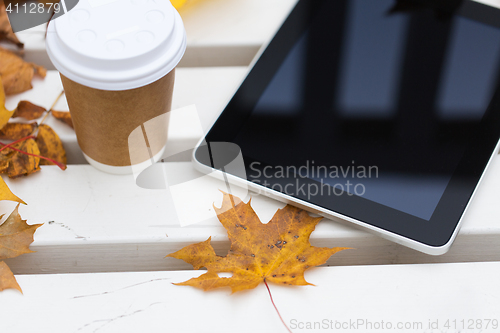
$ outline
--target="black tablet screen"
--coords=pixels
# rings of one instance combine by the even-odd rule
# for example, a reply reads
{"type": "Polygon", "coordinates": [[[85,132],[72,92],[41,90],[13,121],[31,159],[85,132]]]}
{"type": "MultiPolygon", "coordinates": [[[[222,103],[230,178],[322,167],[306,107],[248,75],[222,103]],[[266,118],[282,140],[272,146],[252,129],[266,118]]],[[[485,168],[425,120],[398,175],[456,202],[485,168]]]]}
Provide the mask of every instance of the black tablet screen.
{"type": "MultiPolygon", "coordinates": [[[[451,20],[440,20],[432,11],[421,15],[387,14],[394,2],[390,0],[358,0],[348,2],[341,12],[332,11],[335,5],[328,4],[320,11],[313,24],[294,45],[259,99],[249,118],[235,140],[245,154],[275,167],[265,172],[274,176],[297,171],[302,175],[336,187],[336,192],[345,191],[427,220],[431,217],[464,150],[464,146],[489,104],[496,83],[500,57],[500,29],[460,17],[451,20]]],[[[255,161],[247,175],[250,179],[262,172],[255,161]]],[[[289,185],[288,192],[298,190],[289,185]]]]}
{"type": "Polygon", "coordinates": [[[267,187],[388,230],[435,245],[443,244],[453,231],[498,140],[499,130],[498,107],[495,103],[500,67],[500,29],[465,16],[439,12],[429,8],[389,14],[395,0],[337,0],[333,1],[301,1],[263,55],[207,136],[207,142],[226,141],[235,143],[240,147],[246,162],[247,179],[267,187]]]}

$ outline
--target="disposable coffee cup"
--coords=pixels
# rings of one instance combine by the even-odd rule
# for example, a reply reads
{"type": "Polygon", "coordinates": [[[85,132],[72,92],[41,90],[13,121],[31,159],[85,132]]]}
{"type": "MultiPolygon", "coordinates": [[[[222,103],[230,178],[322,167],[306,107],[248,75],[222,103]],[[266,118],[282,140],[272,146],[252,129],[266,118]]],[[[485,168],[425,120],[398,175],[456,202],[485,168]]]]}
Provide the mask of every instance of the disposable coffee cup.
{"type": "Polygon", "coordinates": [[[80,0],[76,7],[66,14],[50,22],[47,33],[46,46],[48,54],[61,77],[79,145],[89,163],[98,169],[112,174],[131,174],[133,168],[142,163],[148,165],[162,155],[167,140],[168,114],[171,108],[172,95],[175,77],[175,68],[186,50],[186,34],[181,18],[169,0],[156,1],[136,0],[80,0]],[[135,147],[128,139],[132,132],[152,119],[156,119],[153,129],[149,125],[147,150],[140,143],[135,147]],[[130,158],[134,155],[133,164],[130,158]]]}

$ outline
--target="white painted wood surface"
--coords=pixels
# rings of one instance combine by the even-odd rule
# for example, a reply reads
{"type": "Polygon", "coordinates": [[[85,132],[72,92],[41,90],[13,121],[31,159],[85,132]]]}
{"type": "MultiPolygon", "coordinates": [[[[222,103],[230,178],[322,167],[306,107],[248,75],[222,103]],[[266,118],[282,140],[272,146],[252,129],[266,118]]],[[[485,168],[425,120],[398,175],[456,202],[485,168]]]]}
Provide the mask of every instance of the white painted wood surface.
{"type": "MultiPolygon", "coordinates": [[[[131,176],[111,176],[100,172],[87,165],[72,165],[64,172],[55,167],[45,165],[41,172],[26,178],[7,181],[12,190],[29,204],[20,208],[21,215],[31,223],[45,223],[38,230],[31,248],[37,252],[6,261],[15,273],[32,273],[16,276],[24,292],[23,296],[13,289],[0,292],[0,332],[202,332],[280,332],[284,330],[271,305],[263,284],[255,290],[232,295],[226,290],[204,293],[193,288],[172,286],[171,282],[180,282],[203,273],[191,270],[179,271],[145,272],[191,268],[186,263],[164,256],[190,243],[211,237],[218,254],[224,254],[229,246],[225,232],[215,217],[211,204],[220,204],[223,183],[194,171],[189,163],[164,163],[170,184],[188,180],[181,191],[140,189],[131,176]],[[180,227],[177,212],[192,212],[202,222],[184,227],[180,227]],[[172,193],[190,193],[189,200],[174,200],[172,193]],[[87,274],[38,274],[79,272],[87,274]],[[125,273],[95,273],[91,272],[129,272],[125,273]]],[[[495,196],[500,185],[500,162],[496,157],[473,202],[457,240],[448,254],[437,257],[425,255],[352,228],[330,221],[322,221],[311,238],[314,246],[349,246],[357,249],[342,252],[332,257],[328,264],[351,266],[315,268],[306,274],[306,278],[317,286],[289,288],[271,285],[275,301],[288,324],[335,320],[346,322],[359,319],[374,322],[422,322],[423,329],[409,329],[404,332],[429,332],[428,323],[438,320],[441,332],[446,321],[498,319],[500,292],[497,281],[500,270],[500,262],[480,263],[478,261],[500,261],[500,207],[495,196]],[[385,264],[443,262],[443,264],[391,265],[385,264]],[[473,263],[447,264],[461,261],[477,261],[473,263]],[[373,266],[353,266],[367,263],[373,266]]],[[[260,46],[270,37],[286,13],[292,0],[199,0],[200,4],[186,7],[183,14],[190,38],[188,51],[184,65],[224,65],[247,64],[260,46]]],[[[246,73],[246,67],[224,68],[178,68],[173,108],[196,105],[202,125],[205,130],[246,73]]],[[[169,141],[173,151],[181,151],[190,147],[202,133],[192,128],[197,116],[186,112],[172,116],[169,141]]],[[[35,81],[35,89],[21,95],[10,97],[7,104],[11,109],[21,98],[49,107],[61,89],[57,72],[49,72],[47,79],[35,81]]],[[[83,163],[72,129],[49,118],[49,123],[61,136],[73,163],[83,163]]],[[[26,58],[41,63],[48,62],[40,34],[27,32],[21,38],[27,42],[26,58]]],[[[282,204],[263,197],[256,197],[251,201],[261,220],[267,221],[282,204]]],[[[13,203],[0,202],[0,210],[7,212],[13,209],[13,203]]],[[[55,109],[68,110],[63,99],[55,109]]],[[[362,327],[344,332],[370,331],[362,327]]],[[[500,4],[498,0],[481,0],[500,4]]],[[[448,332],[464,331],[460,328],[448,332]]]]}
{"type": "MultiPolygon", "coordinates": [[[[187,32],[188,42],[186,53],[180,65],[184,67],[217,66],[245,66],[249,64],[261,46],[269,41],[293,7],[297,0],[190,0],[180,11],[187,32]]],[[[18,33],[19,39],[25,43],[25,59],[54,69],[45,51],[45,25],[41,25],[18,33]]]]}
{"type": "MultiPolygon", "coordinates": [[[[180,282],[203,273],[199,271],[155,272],[51,275],[20,275],[16,277],[23,288],[24,296],[12,289],[0,293],[0,332],[16,333],[33,332],[67,333],[72,332],[195,332],[286,332],[270,302],[268,293],[263,283],[253,290],[231,294],[227,289],[205,292],[189,287],[174,286],[171,282],[180,282]]],[[[493,329],[492,318],[499,322],[500,287],[497,281],[500,274],[500,262],[490,263],[332,267],[315,268],[306,273],[306,279],[317,286],[293,287],[270,285],[274,300],[284,319],[294,332],[465,332],[498,332],[499,328],[493,329]],[[321,329],[301,329],[308,323],[319,322],[326,325],[321,329]],[[430,323],[438,325],[434,331],[428,327],[430,323]],[[397,325],[409,325],[407,329],[397,329],[397,325]],[[345,328],[335,329],[335,321],[345,328]],[[448,319],[452,329],[444,328],[448,319]],[[466,329],[473,322],[474,330],[466,329]],[[453,330],[453,319],[458,327],[453,330]],[[461,328],[463,319],[466,330],[461,328]],[[383,320],[385,329],[380,329],[383,320]],[[352,327],[352,322],[361,324],[352,327]],[[370,330],[368,322],[374,327],[370,330]],[[485,327],[489,319],[489,328],[485,327]],[[391,324],[392,330],[386,329],[391,324]]]]}
{"type": "MultiPolygon", "coordinates": [[[[17,273],[56,273],[159,270],[168,269],[188,269],[189,265],[162,257],[190,243],[204,240],[211,236],[217,250],[223,255],[228,248],[227,237],[211,210],[212,203],[221,201],[219,189],[224,187],[223,183],[195,171],[189,163],[166,163],[170,185],[181,179],[198,179],[176,193],[190,196],[178,199],[176,208],[170,190],[145,190],[136,186],[132,176],[111,176],[100,172],[87,165],[71,165],[64,173],[55,167],[44,167],[40,173],[16,180],[7,180],[13,191],[30,205],[21,209],[21,215],[31,223],[46,223],[37,232],[32,248],[38,253],[9,260],[10,267],[17,273]],[[180,226],[177,211],[185,211],[200,215],[204,222],[184,227],[180,226]]],[[[449,253],[439,257],[425,255],[358,230],[329,221],[322,222],[313,236],[313,244],[320,246],[344,246],[357,248],[334,257],[327,264],[336,265],[447,262],[500,260],[500,207],[495,201],[497,190],[500,186],[500,161],[496,157],[468,212],[463,228],[449,253]]],[[[193,147],[223,107],[245,75],[246,67],[207,68],[178,68],[174,96],[174,110],[195,105],[199,113],[174,111],[170,124],[168,151],[181,152],[193,147]],[[203,129],[197,129],[195,125],[199,120],[203,129]]],[[[50,70],[45,80],[35,80],[33,90],[8,98],[7,107],[13,109],[19,100],[25,99],[46,107],[50,106],[62,89],[57,72],[50,70]]],[[[50,117],[48,122],[61,137],[68,152],[70,163],[85,163],[77,144],[73,130],[50,117]]],[[[254,198],[253,203],[262,220],[267,222],[282,204],[265,198],[254,198]]],[[[67,110],[67,105],[63,97],[56,109],[67,110]]],[[[13,210],[13,204],[4,202],[0,206],[13,210]]]]}
{"type": "MultiPolygon", "coordinates": [[[[191,243],[205,240],[211,236],[213,246],[220,255],[224,255],[229,248],[227,234],[218,221],[212,208],[212,204],[219,206],[222,199],[219,189],[225,190],[225,183],[195,171],[189,162],[179,163],[164,163],[169,185],[183,181],[181,189],[150,190],[139,188],[135,183],[133,176],[112,176],[98,171],[88,165],[71,165],[64,172],[53,166],[43,167],[42,171],[29,177],[7,181],[11,189],[29,204],[20,208],[21,215],[31,223],[45,223],[37,231],[31,248],[37,252],[6,261],[15,273],[55,273],[133,271],[147,271],[191,268],[187,264],[164,256],[191,243]],[[179,212],[186,212],[201,222],[182,227],[179,221],[179,212]]],[[[496,202],[498,189],[500,185],[500,159],[496,157],[475,197],[465,218],[463,227],[450,251],[442,256],[429,256],[393,243],[346,225],[326,220],[320,223],[312,236],[312,244],[318,246],[344,246],[356,249],[344,251],[329,259],[328,264],[339,265],[481,261],[500,261],[500,206],[496,202]]],[[[268,221],[283,204],[261,196],[254,196],[251,203],[262,221],[268,221]]],[[[14,203],[2,202],[0,206],[4,212],[14,208],[14,203]]],[[[246,194],[242,189],[232,188],[233,193],[242,197],[246,194]]]]}

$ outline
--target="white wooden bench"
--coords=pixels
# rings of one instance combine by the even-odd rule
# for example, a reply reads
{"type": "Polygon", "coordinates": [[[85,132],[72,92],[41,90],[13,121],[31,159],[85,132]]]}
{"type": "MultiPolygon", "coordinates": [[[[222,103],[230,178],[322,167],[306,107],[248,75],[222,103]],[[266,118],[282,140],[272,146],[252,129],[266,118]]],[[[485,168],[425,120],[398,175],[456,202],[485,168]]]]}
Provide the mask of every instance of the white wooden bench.
{"type": "MultiPolygon", "coordinates": [[[[6,260],[24,291],[24,297],[12,289],[0,293],[0,332],[96,332],[175,331],[212,331],[225,332],[284,331],[262,285],[254,291],[229,296],[227,290],[205,293],[189,288],[170,285],[199,274],[183,262],[164,256],[192,243],[210,238],[218,254],[224,255],[229,247],[227,236],[212,210],[211,203],[220,204],[223,183],[195,171],[188,161],[165,163],[172,178],[195,179],[184,191],[203,194],[180,203],[184,208],[195,207],[212,215],[202,222],[185,227],[179,225],[169,190],[148,190],[137,187],[132,176],[113,176],[102,173],[85,164],[72,129],[49,118],[48,123],[59,133],[67,150],[70,164],[65,172],[53,166],[43,166],[42,171],[26,178],[6,180],[13,192],[29,204],[20,208],[21,216],[31,224],[44,223],[37,231],[31,248],[38,252],[6,260]],[[25,320],[24,313],[29,313],[30,320],[25,320]]],[[[320,223],[311,240],[316,246],[344,246],[357,248],[336,254],[327,264],[346,267],[320,267],[306,274],[306,278],[319,287],[287,288],[271,286],[275,300],[287,322],[314,322],[326,319],[347,321],[360,319],[391,322],[422,321],[426,331],[429,320],[457,320],[496,319],[500,296],[497,280],[500,269],[500,208],[496,194],[500,185],[500,160],[496,157],[470,207],[461,230],[449,253],[437,257],[425,255],[340,223],[326,220],[320,223]],[[403,309],[412,309],[406,316],[403,309]]],[[[175,109],[195,104],[205,131],[246,74],[248,64],[259,48],[267,42],[296,0],[198,0],[198,4],[185,7],[182,12],[189,38],[187,55],[178,69],[173,105],[175,109]],[[212,66],[191,68],[185,66],[212,66]]],[[[175,113],[170,122],[169,143],[176,151],[188,150],[203,133],[191,125],[198,119],[189,113],[175,113]]],[[[45,80],[35,80],[33,90],[8,98],[7,105],[11,109],[21,98],[49,107],[62,89],[57,72],[50,70],[45,80]]],[[[50,66],[44,50],[42,29],[36,28],[19,35],[26,44],[26,59],[50,66]]],[[[251,200],[261,220],[267,221],[282,204],[258,195],[251,200]]],[[[0,202],[0,208],[4,213],[13,209],[14,203],[0,202]]],[[[64,99],[55,107],[59,110],[68,110],[64,99]]],[[[498,6],[500,0],[480,0],[498,6]]]]}
{"type": "MultiPolygon", "coordinates": [[[[25,332],[80,332],[121,332],[125,333],[134,332],[216,332],[220,333],[247,332],[286,332],[271,303],[265,286],[261,284],[256,289],[231,295],[229,289],[206,292],[189,287],[174,286],[171,282],[181,282],[203,273],[198,271],[172,271],[166,272],[109,273],[45,275],[18,275],[17,279],[23,288],[24,297],[14,290],[6,290],[0,294],[0,331],[12,333],[25,332]]],[[[500,263],[461,263],[456,264],[402,265],[387,265],[315,268],[306,273],[306,279],[317,286],[295,287],[270,286],[274,301],[284,320],[294,332],[499,332],[500,286],[497,282],[500,271],[500,263]]]]}
{"type": "MultiPolygon", "coordinates": [[[[16,273],[56,273],[157,270],[189,268],[187,264],[163,256],[190,243],[206,240],[211,235],[215,246],[223,254],[229,246],[226,234],[212,210],[212,204],[220,202],[222,197],[218,189],[225,189],[224,183],[207,176],[185,185],[190,194],[198,193],[205,201],[199,202],[186,200],[183,205],[213,212],[205,222],[185,227],[180,227],[169,190],[146,190],[136,186],[133,176],[111,176],[98,171],[86,164],[72,164],[64,172],[53,166],[44,166],[40,173],[16,180],[6,180],[12,190],[29,204],[19,211],[31,223],[45,223],[38,231],[32,247],[37,253],[8,260],[9,265],[16,273]]],[[[425,255],[348,226],[324,220],[312,235],[313,243],[319,246],[344,246],[357,248],[332,257],[328,264],[339,265],[485,261],[500,260],[500,205],[496,204],[496,194],[500,185],[500,156],[495,158],[468,211],[462,228],[449,253],[437,257],[425,255]]],[[[245,74],[245,68],[237,67],[179,68],[174,96],[174,108],[196,104],[204,129],[216,116],[245,74]]],[[[191,148],[202,135],[201,130],[187,130],[198,120],[191,114],[181,112],[172,117],[169,142],[179,151],[191,148]]],[[[56,71],[50,71],[46,80],[38,80],[33,90],[8,99],[8,104],[15,105],[21,98],[49,107],[62,89],[56,71]]],[[[73,130],[53,119],[49,122],[61,136],[68,151],[70,162],[84,163],[73,130]]],[[[172,178],[195,179],[203,176],[187,162],[168,163],[168,173],[172,178]]],[[[263,221],[267,221],[282,204],[259,196],[252,201],[263,221]]],[[[63,99],[59,109],[68,109],[63,99]]],[[[14,203],[4,202],[0,205],[13,207],[14,203]]]]}

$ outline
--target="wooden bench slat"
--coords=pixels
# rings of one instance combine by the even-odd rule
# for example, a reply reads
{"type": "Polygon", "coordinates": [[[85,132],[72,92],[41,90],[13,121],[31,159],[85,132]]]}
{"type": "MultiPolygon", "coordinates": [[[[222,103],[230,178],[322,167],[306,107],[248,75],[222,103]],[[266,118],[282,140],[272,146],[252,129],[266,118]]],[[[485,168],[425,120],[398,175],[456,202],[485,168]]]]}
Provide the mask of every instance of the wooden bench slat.
{"type": "MultiPolygon", "coordinates": [[[[280,332],[285,331],[271,303],[265,286],[261,284],[256,289],[231,295],[228,289],[206,292],[190,287],[175,286],[171,282],[180,282],[199,275],[204,271],[49,275],[18,275],[17,279],[24,290],[24,296],[12,289],[0,293],[0,313],[4,314],[0,323],[0,331],[5,332],[177,332],[280,332]]],[[[500,262],[490,263],[368,266],[316,268],[306,272],[306,279],[316,286],[288,287],[270,284],[274,300],[284,320],[294,332],[340,331],[345,332],[439,332],[444,331],[453,332],[466,331],[470,324],[482,324],[482,328],[469,331],[494,332],[492,318],[498,326],[498,310],[500,306],[500,288],[497,282],[500,271],[500,262]],[[306,329],[307,322],[317,327],[306,329]],[[405,329],[398,329],[397,325],[406,325],[405,329]],[[453,329],[453,319],[456,325],[464,325],[453,329]],[[336,321],[345,327],[335,327],[336,321]],[[380,330],[383,320],[385,329],[380,330]]]]}
{"type": "MultiPolygon", "coordinates": [[[[172,196],[172,189],[160,190],[147,190],[136,186],[133,176],[111,176],[96,170],[88,165],[71,165],[64,172],[53,166],[44,166],[42,171],[27,178],[7,180],[11,190],[28,203],[27,207],[20,207],[21,216],[30,223],[45,223],[37,231],[31,248],[38,252],[6,260],[15,273],[62,273],[85,272],[140,271],[172,269],[190,269],[189,265],[177,260],[163,257],[191,243],[203,241],[212,236],[212,243],[218,254],[225,255],[229,248],[227,234],[218,221],[212,208],[212,204],[219,206],[222,199],[219,189],[226,190],[224,182],[195,171],[189,162],[163,163],[168,178],[174,181],[179,179],[190,180],[182,184],[179,196],[172,196]],[[178,211],[189,213],[201,222],[181,227],[178,211]]],[[[352,247],[356,250],[344,251],[331,258],[327,264],[340,265],[487,261],[500,261],[500,206],[495,203],[497,190],[500,185],[500,158],[495,158],[464,219],[463,227],[450,251],[443,256],[431,256],[412,250],[357,229],[352,226],[326,220],[320,223],[311,238],[312,245],[333,247],[338,246],[352,247]]],[[[252,195],[252,205],[262,221],[268,221],[283,204],[262,196],[252,195]]],[[[13,210],[14,202],[0,202],[1,211],[13,210]]],[[[243,189],[232,187],[232,192],[241,197],[247,194],[243,189]]]]}

